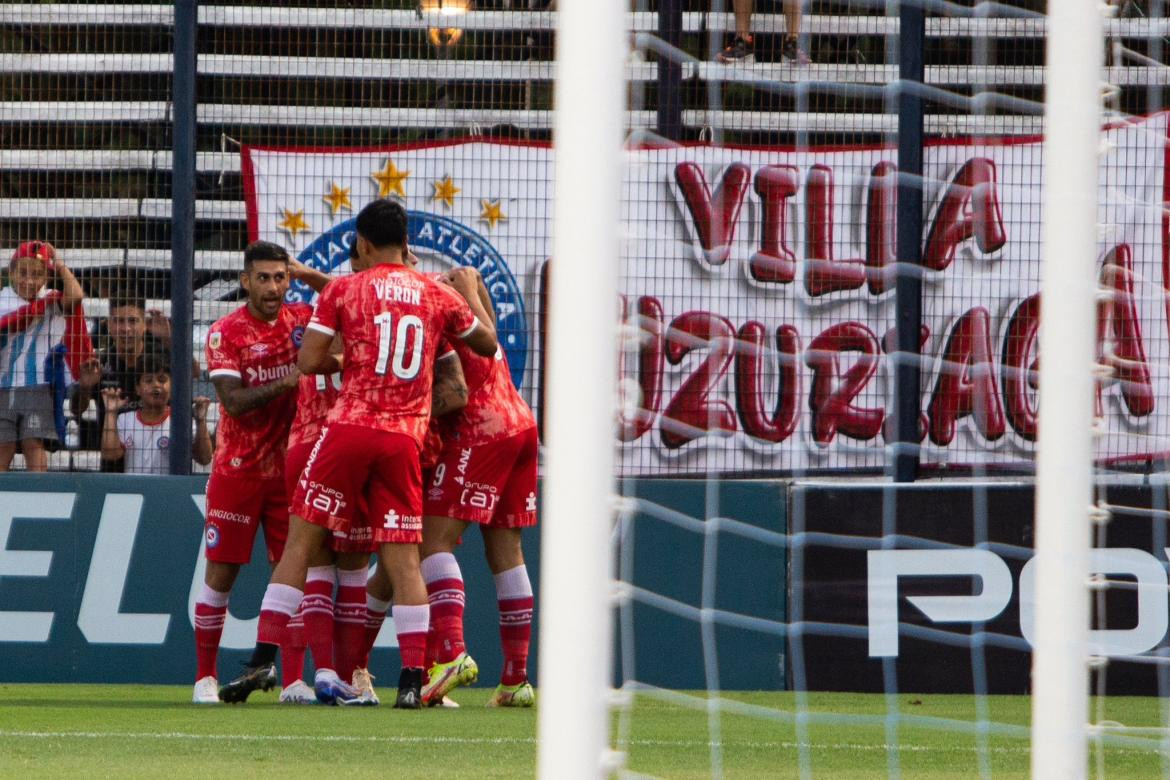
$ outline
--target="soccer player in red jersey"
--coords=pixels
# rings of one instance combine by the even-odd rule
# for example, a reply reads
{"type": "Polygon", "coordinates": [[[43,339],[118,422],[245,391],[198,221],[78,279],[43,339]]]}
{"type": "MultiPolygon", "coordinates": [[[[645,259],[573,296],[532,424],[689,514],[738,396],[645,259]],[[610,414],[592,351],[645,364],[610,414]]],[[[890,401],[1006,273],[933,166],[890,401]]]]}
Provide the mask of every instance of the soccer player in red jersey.
{"type": "Polygon", "coordinates": [[[283,476],[286,439],[294,414],[297,381],[296,354],[312,309],[306,305],[284,305],[284,297],[294,268],[314,277],[319,274],[291,262],[286,250],[275,244],[258,240],[246,247],[240,282],[248,297],[247,304],[213,324],[207,338],[206,359],[222,412],[216,438],[217,445],[206,493],[205,553],[207,560],[205,581],[195,606],[197,671],[193,702],[217,703],[216,661],[231,589],[241,566],[249,561],[257,528],[263,525],[270,563],[279,560],[287,534],[288,505],[283,476]]]}
{"type": "MultiPolygon", "coordinates": [[[[468,403],[461,413],[439,421],[443,446],[433,470],[427,475],[421,569],[431,609],[428,654],[434,661],[422,692],[425,705],[439,702],[451,689],[476,677],[475,663],[466,652],[463,635],[464,587],[461,572],[453,553],[467,527],[473,523],[481,526],[486,557],[496,585],[504,663],[501,679],[488,706],[532,707],[535,695],[526,675],[534,596],[521,550],[521,529],[535,524],[538,450],[536,419],[513,384],[506,358],[501,349],[493,357],[483,357],[455,342],[468,387],[468,403]]],[[[492,306],[486,289],[476,273],[477,295],[489,312],[492,306]]]]}
{"type": "MultiPolygon", "coordinates": [[[[297,361],[303,373],[334,373],[339,366],[328,350],[335,334],[340,334],[344,343],[345,376],[341,394],[299,480],[285,553],[275,570],[262,603],[257,645],[245,673],[219,691],[223,701],[241,701],[264,683],[289,619],[301,602],[308,567],[328,558],[324,545],[331,530],[349,531],[360,496],[379,546],[379,561],[391,579],[395,600],[393,611],[403,665],[395,707],[419,708],[430,610],[418,563],[422,521],[422,489],[418,452],[429,421],[434,361],[440,339],[466,342],[476,354],[493,355],[497,348],[495,330],[466,275],[454,277],[450,286],[431,280],[406,265],[406,212],[399,204],[381,198],[364,207],[356,219],[358,254],[368,269],[333,281],[319,298],[297,361]]],[[[357,693],[334,674],[318,674],[315,684],[318,699],[325,703],[354,703],[357,693]]]]}
{"type": "MultiPolygon", "coordinates": [[[[364,652],[367,617],[367,577],[369,558],[378,549],[369,526],[364,523],[364,509],[358,507],[350,532],[333,531],[328,545],[333,554],[333,563],[308,568],[304,600],[287,627],[288,642],[281,646],[282,702],[316,703],[315,692],[301,680],[306,644],[312,648],[316,669],[333,669],[341,680],[350,681],[364,703],[379,703],[364,652]]],[[[342,374],[302,376],[299,383],[297,415],[289,435],[286,463],[286,483],[290,497],[295,493],[296,484],[341,389],[342,374]]],[[[437,358],[431,403],[431,415],[445,415],[461,409],[466,402],[467,392],[457,354],[452,349],[437,358]]],[[[363,270],[358,257],[353,258],[354,271],[363,270]]],[[[341,350],[336,336],[332,352],[341,350]]],[[[408,262],[415,266],[417,259],[410,255],[408,262]]]]}

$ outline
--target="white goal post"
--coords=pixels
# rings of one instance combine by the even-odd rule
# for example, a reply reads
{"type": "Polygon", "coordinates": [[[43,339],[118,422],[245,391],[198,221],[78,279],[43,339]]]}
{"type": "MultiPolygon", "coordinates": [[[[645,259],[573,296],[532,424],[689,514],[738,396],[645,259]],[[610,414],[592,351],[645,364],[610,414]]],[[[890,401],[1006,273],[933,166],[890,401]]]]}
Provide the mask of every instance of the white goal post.
{"type": "Polygon", "coordinates": [[[609,692],[612,688],[611,565],[610,538],[614,505],[618,263],[621,250],[621,186],[625,99],[625,5],[619,0],[562,0],[557,4],[554,238],[548,316],[544,475],[540,596],[538,760],[539,775],[547,780],[602,777],[613,769],[609,747],[609,692]]]}
{"type": "Polygon", "coordinates": [[[1098,161],[1101,125],[1101,80],[1104,41],[1101,3],[1097,0],[1049,0],[1048,7],[1047,78],[1045,106],[1042,297],[1040,332],[1040,398],[1036,490],[1036,620],[1032,667],[1032,777],[1037,778],[1085,778],[1087,769],[1089,590],[1090,513],[1093,491],[1093,440],[1094,388],[1098,223],[1098,161]]]}

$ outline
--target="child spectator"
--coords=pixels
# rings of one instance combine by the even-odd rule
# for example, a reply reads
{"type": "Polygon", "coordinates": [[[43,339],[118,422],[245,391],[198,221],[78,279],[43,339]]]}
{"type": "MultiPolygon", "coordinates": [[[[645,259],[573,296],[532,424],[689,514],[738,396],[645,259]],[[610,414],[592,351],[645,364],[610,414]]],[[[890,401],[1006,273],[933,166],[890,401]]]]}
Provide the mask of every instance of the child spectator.
{"type": "Polygon", "coordinates": [[[28,471],[47,471],[48,460],[44,442],[59,440],[56,424],[58,415],[50,373],[54,350],[70,337],[74,319],[80,322],[87,350],[72,350],[77,354],[91,350],[78,309],[85,293],[76,279],[48,242],[30,241],[19,245],[9,264],[7,285],[0,290],[0,471],[8,471],[19,444],[28,471]],[[61,291],[50,290],[47,285],[54,272],[61,281],[61,291]]]}
{"type": "MultiPolygon", "coordinates": [[[[161,361],[145,360],[135,382],[136,410],[119,414],[129,403],[119,388],[105,388],[101,393],[105,412],[101,440],[101,458],[106,461],[124,460],[124,473],[165,474],[169,471],[170,403],[171,392],[169,367],[161,361]]],[[[192,458],[202,466],[211,462],[213,447],[207,423],[207,413],[211,399],[197,396],[193,402],[193,422],[192,458]]]]}

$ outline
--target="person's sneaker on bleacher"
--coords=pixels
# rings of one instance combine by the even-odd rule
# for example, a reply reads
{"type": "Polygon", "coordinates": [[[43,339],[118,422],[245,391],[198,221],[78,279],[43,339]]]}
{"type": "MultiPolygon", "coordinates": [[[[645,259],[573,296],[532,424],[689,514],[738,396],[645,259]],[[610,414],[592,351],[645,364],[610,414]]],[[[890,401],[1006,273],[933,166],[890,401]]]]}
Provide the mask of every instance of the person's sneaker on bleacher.
{"type": "Polygon", "coordinates": [[[215,677],[210,676],[206,676],[197,681],[194,686],[192,699],[192,703],[199,704],[217,704],[221,702],[218,695],[218,683],[215,677]]]}
{"type": "Polygon", "coordinates": [[[243,703],[254,690],[268,691],[276,685],[276,673],[274,664],[270,663],[255,667],[246,665],[242,674],[219,689],[218,696],[221,701],[228,703],[243,703]]]}
{"type": "Polygon", "coordinates": [[[785,38],[782,46],[782,57],[784,61],[799,65],[807,65],[811,63],[811,59],[807,53],[799,45],[799,41],[797,37],[794,36],[785,38]]]}
{"type": "Polygon", "coordinates": [[[754,62],[754,38],[750,34],[746,38],[737,35],[729,45],[716,55],[716,61],[723,64],[750,63],[754,62]]]}

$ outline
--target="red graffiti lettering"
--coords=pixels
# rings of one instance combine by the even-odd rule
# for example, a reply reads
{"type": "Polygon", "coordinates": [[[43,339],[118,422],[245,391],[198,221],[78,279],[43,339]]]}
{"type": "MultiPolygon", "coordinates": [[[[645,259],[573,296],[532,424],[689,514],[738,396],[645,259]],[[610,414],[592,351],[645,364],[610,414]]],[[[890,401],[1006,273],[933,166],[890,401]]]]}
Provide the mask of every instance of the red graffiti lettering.
{"type": "Polygon", "coordinates": [[[751,277],[759,281],[775,283],[789,283],[795,279],[797,259],[795,254],[788,245],[787,234],[786,201],[796,193],[799,186],[799,171],[793,166],[769,165],[762,168],[757,172],[754,183],[755,190],[762,200],[763,216],[759,251],[752,256],[749,263],[751,277]]]}
{"type": "Polygon", "coordinates": [[[939,375],[927,409],[930,437],[935,444],[947,445],[954,439],[958,419],[974,414],[976,427],[988,441],[998,440],[1005,431],[1004,415],[994,368],[994,351],[991,343],[989,314],[983,307],[976,307],[965,313],[954,326],[942,354],[939,375]]]}
{"type": "MultiPolygon", "coordinates": [[[[618,421],[618,436],[621,441],[634,441],[650,429],[661,407],[665,347],[665,334],[663,306],[655,297],[643,296],[638,299],[637,314],[628,324],[636,329],[639,334],[639,340],[636,375],[639,398],[636,410],[629,416],[621,414],[618,421]]],[[[623,319],[627,318],[628,304],[623,296],[623,319]]]]}
{"type": "Polygon", "coordinates": [[[799,420],[798,400],[801,392],[798,365],[801,338],[795,328],[784,324],[776,330],[776,369],[768,356],[767,331],[762,324],[753,321],[745,324],[740,330],[736,358],[736,399],[739,416],[747,433],[755,438],[774,443],[784,441],[795,431],[799,420]],[[770,413],[765,397],[766,384],[774,383],[776,401],[770,413]]]}
{"type": "Polygon", "coordinates": [[[923,265],[934,270],[945,270],[951,263],[958,245],[974,237],[981,251],[988,253],[1001,249],[1008,239],[1003,222],[998,198],[995,162],[985,158],[972,158],[965,163],[955,175],[935,213],[929,232],[923,257],[923,265]]]}
{"type": "MultiPolygon", "coordinates": [[[[1113,382],[1119,383],[1121,396],[1133,416],[1147,416],[1154,410],[1155,400],[1134,293],[1134,280],[1132,251],[1129,245],[1123,244],[1116,247],[1106,255],[1101,275],[1101,285],[1111,292],[1109,298],[1100,302],[1098,309],[1098,360],[1113,369],[1113,382]]],[[[1097,392],[1098,414],[1100,411],[1102,390],[1109,380],[1098,384],[1097,392]]]]}
{"type": "Polygon", "coordinates": [[[880,345],[876,336],[863,323],[845,322],[831,326],[813,339],[806,355],[806,362],[814,373],[809,402],[812,413],[812,432],[814,441],[821,445],[830,445],[838,432],[860,440],[873,439],[882,428],[884,410],[880,408],[866,408],[855,406],[852,402],[858,398],[876,371],[879,359],[880,345]],[[861,353],[852,366],[842,373],[839,359],[844,351],[861,353]]]}
{"type": "Polygon", "coordinates": [[[666,358],[673,365],[678,365],[687,354],[697,349],[708,349],[708,355],[683,383],[664,411],[661,428],[661,438],[666,447],[677,448],[712,431],[733,432],[738,429],[733,409],[726,401],[711,399],[712,391],[726,374],[735,349],[735,330],[730,321],[721,316],[707,312],[693,311],[682,314],[671,323],[666,344],[666,358]]]}
{"type": "Polygon", "coordinates": [[[695,231],[707,262],[713,265],[721,265],[727,261],[740,211],[751,179],[750,169],[744,163],[733,163],[725,170],[713,197],[710,191],[702,169],[698,164],[691,162],[681,162],[675,167],[675,177],[689,211],[695,231]]]}
{"type": "Polygon", "coordinates": [[[815,297],[839,291],[857,289],[866,283],[866,271],[861,259],[834,260],[833,237],[833,208],[835,188],[832,169],[823,165],[814,165],[809,173],[806,185],[807,245],[805,277],[805,284],[808,294],[815,297]]]}

